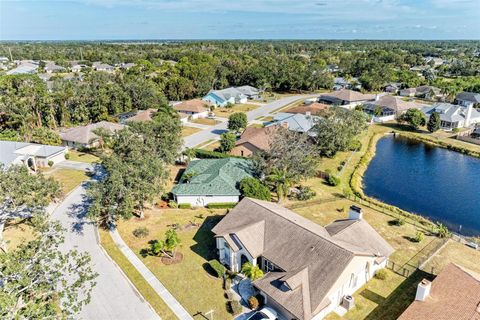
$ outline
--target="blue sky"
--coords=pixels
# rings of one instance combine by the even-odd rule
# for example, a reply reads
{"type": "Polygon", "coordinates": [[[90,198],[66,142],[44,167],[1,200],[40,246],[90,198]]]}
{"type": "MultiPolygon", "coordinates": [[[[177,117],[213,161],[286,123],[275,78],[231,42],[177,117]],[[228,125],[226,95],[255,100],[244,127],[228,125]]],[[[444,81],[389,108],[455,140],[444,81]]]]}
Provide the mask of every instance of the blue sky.
{"type": "Polygon", "coordinates": [[[98,0],[49,0],[0,0],[0,40],[48,40],[147,39],[480,39],[480,0],[275,0],[98,0]]]}

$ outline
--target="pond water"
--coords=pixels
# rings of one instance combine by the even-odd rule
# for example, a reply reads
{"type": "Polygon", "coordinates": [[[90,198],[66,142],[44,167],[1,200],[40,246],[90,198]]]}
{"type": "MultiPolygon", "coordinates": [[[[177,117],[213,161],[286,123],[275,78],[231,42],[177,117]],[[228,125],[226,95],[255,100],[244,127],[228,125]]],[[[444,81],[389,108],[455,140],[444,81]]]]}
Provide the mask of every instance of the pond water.
{"type": "Polygon", "coordinates": [[[466,235],[480,235],[480,159],[468,156],[446,149],[430,146],[423,143],[400,137],[389,135],[379,140],[376,150],[376,154],[369,165],[363,179],[364,192],[369,196],[411,212],[427,217],[434,221],[442,222],[452,231],[466,235]]]}

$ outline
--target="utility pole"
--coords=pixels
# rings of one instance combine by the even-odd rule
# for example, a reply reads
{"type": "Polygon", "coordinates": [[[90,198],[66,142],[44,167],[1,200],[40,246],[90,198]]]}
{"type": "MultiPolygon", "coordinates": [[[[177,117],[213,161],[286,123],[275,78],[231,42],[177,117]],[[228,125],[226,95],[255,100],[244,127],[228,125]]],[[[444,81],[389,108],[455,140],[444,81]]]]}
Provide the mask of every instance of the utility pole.
{"type": "Polygon", "coordinates": [[[10,47],[8,47],[9,51],[10,57],[11,62],[13,62],[13,59],[10,47]]]}
{"type": "Polygon", "coordinates": [[[81,60],[82,62],[83,60],[83,53],[82,48],[80,48],[81,60]]]}

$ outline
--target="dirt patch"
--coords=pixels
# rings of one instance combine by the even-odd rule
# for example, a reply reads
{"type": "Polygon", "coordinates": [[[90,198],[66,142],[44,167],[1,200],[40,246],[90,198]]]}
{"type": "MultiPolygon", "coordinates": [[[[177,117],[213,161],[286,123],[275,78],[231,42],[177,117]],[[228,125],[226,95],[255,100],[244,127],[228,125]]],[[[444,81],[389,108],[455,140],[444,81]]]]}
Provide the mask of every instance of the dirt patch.
{"type": "Polygon", "coordinates": [[[177,252],[173,258],[163,256],[161,259],[162,263],[166,265],[171,265],[181,263],[179,262],[183,261],[183,255],[181,252],[177,252]]]}

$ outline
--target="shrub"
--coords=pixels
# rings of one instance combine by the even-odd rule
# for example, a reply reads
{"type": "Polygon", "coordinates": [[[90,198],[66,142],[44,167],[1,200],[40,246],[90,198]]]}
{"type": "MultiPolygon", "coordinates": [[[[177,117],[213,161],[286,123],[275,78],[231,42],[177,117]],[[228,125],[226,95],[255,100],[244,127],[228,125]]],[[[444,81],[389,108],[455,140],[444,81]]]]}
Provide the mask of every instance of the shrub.
{"type": "Polygon", "coordinates": [[[440,238],[446,238],[450,236],[450,233],[447,227],[441,223],[438,223],[436,230],[437,236],[440,238]]]}
{"type": "Polygon", "coordinates": [[[174,200],[170,200],[168,203],[168,207],[173,208],[178,208],[178,206],[177,202],[173,201],[174,200]]]}
{"type": "Polygon", "coordinates": [[[299,189],[299,193],[296,195],[298,200],[303,201],[309,200],[309,199],[313,198],[316,194],[317,193],[310,188],[311,187],[305,186],[300,186],[299,189]]]}
{"type": "Polygon", "coordinates": [[[191,209],[192,207],[190,203],[181,203],[183,204],[179,204],[178,207],[180,209],[191,209]]]}
{"type": "Polygon", "coordinates": [[[334,175],[329,174],[326,180],[327,184],[331,186],[336,186],[340,184],[340,178],[339,178],[334,175]]]}
{"type": "Polygon", "coordinates": [[[138,228],[137,228],[132,232],[135,237],[139,238],[143,238],[149,235],[149,229],[145,227],[140,227],[138,228]]]}
{"type": "Polygon", "coordinates": [[[362,146],[361,142],[358,140],[352,140],[349,145],[349,150],[352,151],[360,150],[362,146]]]}
{"type": "Polygon", "coordinates": [[[51,160],[48,161],[48,166],[51,167],[54,165],[54,162],[51,160]]]}
{"type": "Polygon", "coordinates": [[[68,153],[65,154],[65,159],[68,160],[70,159],[70,154],[68,153]]]}
{"type": "Polygon", "coordinates": [[[231,279],[229,277],[225,277],[224,280],[224,289],[226,290],[230,289],[231,285],[231,279]]]}
{"type": "Polygon", "coordinates": [[[228,154],[214,151],[212,151],[200,149],[194,149],[195,153],[195,157],[201,159],[216,159],[232,157],[228,154]]]}
{"type": "Polygon", "coordinates": [[[394,225],[399,226],[403,226],[405,223],[405,217],[401,216],[401,217],[396,218],[393,222],[394,225]]]}
{"type": "Polygon", "coordinates": [[[228,310],[231,314],[236,315],[240,314],[243,310],[243,309],[239,301],[233,300],[232,301],[228,301],[227,306],[228,304],[228,310]]]}
{"type": "Polygon", "coordinates": [[[226,202],[228,203],[209,203],[207,206],[207,208],[212,209],[227,209],[234,208],[236,205],[236,203],[230,203],[226,202]]]}
{"type": "Polygon", "coordinates": [[[417,231],[415,235],[414,240],[415,242],[420,243],[422,240],[423,242],[424,236],[425,236],[423,232],[419,231],[417,231]]]}
{"type": "Polygon", "coordinates": [[[458,128],[453,128],[452,131],[453,133],[457,133],[461,130],[458,128]]]}
{"type": "Polygon", "coordinates": [[[259,307],[259,303],[258,299],[254,296],[250,296],[252,297],[248,298],[248,304],[250,308],[250,309],[255,310],[259,307]]]}
{"type": "Polygon", "coordinates": [[[378,270],[375,274],[375,278],[379,279],[380,280],[386,280],[388,278],[388,274],[386,270],[385,269],[382,269],[378,270]]]}
{"type": "Polygon", "coordinates": [[[214,259],[215,260],[211,260],[208,262],[211,268],[216,272],[217,276],[217,277],[221,278],[225,275],[226,269],[218,260],[214,259]]]}
{"type": "Polygon", "coordinates": [[[240,191],[244,197],[249,197],[257,199],[271,201],[271,194],[269,188],[265,185],[259,180],[251,177],[248,177],[241,180],[240,185],[240,191]]]}

